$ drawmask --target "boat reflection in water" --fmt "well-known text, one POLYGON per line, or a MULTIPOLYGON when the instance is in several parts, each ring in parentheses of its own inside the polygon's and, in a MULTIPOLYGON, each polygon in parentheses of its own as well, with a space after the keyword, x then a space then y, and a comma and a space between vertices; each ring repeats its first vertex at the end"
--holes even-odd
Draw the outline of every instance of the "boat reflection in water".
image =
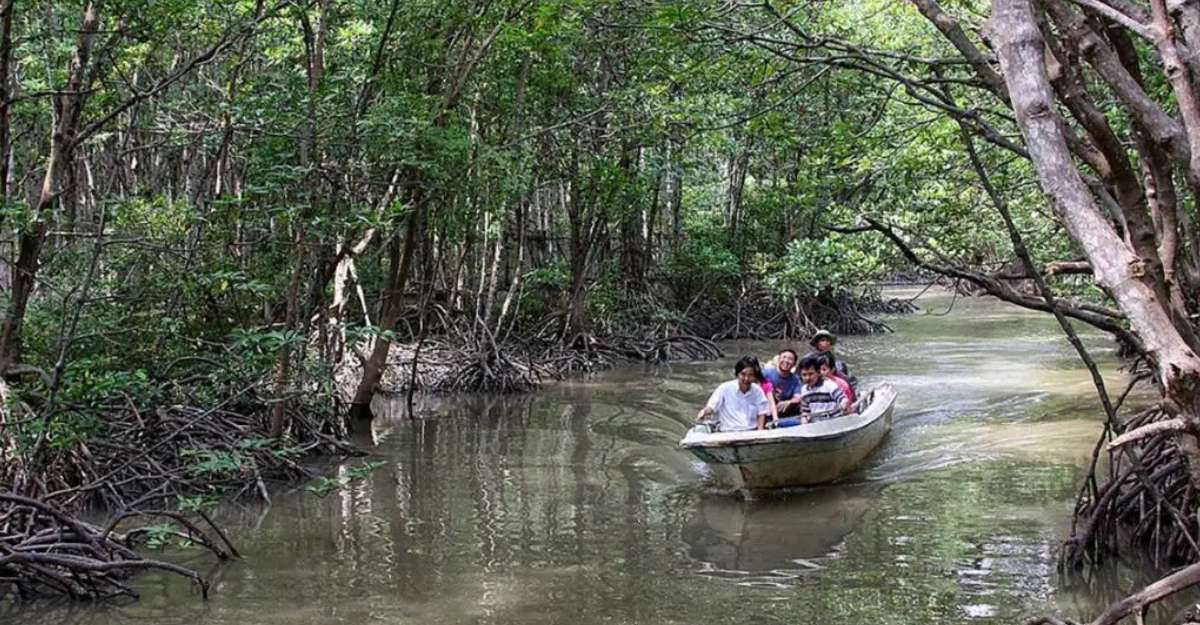
POLYGON ((824 568, 824 562, 837 557, 840 544, 858 525, 877 500, 880 486, 867 485, 824 488, 802 493, 792 493, 762 500, 744 500, 722 496, 705 496, 698 503, 684 535, 691 556, 701 563, 700 574, 731 578, 747 584, 787 585, 790 581, 824 568))

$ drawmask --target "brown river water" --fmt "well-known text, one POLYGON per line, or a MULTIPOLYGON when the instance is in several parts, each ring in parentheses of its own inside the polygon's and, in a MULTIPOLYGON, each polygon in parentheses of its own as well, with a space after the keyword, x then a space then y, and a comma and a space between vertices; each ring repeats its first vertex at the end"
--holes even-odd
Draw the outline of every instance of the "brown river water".
MULTIPOLYGON (((1143 580, 1131 570, 1110 570, 1090 582, 1061 578, 1055 568, 1058 545, 1068 530, 1072 504, 1101 426, 1098 406, 1090 379, 1050 316, 1023 311, 989 299, 959 299, 947 315, 948 294, 922 296, 923 313, 890 319, 895 334, 844 338, 838 348, 864 386, 887 380, 898 388, 895 430, 861 470, 839 484, 742 500, 705 481, 703 467, 676 446, 697 409, 742 352, 768 357, 783 343, 730 342, 723 361, 623 368, 585 379, 550 385, 532 397, 423 401, 414 420, 396 403, 361 441, 384 466, 323 498, 301 489, 275 495, 273 506, 227 507, 220 516, 245 558, 221 567, 192 552, 166 554, 196 566, 214 581, 211 599, 203 602, 186 580, 153 574, 139 579, 142 601, 121 605, 0 605, 0 623, 222 625, 356 623, 402 624, 941 623, 1017 623, 1036 613, 1088 619, 1143 580)), ((1086 337, 1116 393, 1125 385, 1109 341, 1095 334, 1086 337)), ((353 460, 335 471, 343 475, 364 460, 353 460)))

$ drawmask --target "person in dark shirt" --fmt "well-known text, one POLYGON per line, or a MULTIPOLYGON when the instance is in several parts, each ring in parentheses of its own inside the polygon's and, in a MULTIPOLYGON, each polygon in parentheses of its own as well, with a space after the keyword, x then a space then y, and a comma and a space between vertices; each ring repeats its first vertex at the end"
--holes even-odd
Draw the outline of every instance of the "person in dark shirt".
POLYGON ((763 368, 763 376, 771 385, 779 416, 786 416, 790 414, 799 414, 799 403, 796 393, 800 386, 801 381, 795 369, 797 361, 797 353, 788 347, 779 352, 776 359, 776 365, 763 368))
POLYGON ((798 393, 801 407, 801 415, 797 417, 782 418, 773 426, 779 428, 790 427, 838 417, 845 413, 849 408, 849 402, 836 383, 822 377, 820 370, 820 359, 816 356, 810 356, 801 360, 799 367, 801 377, 803 382, 798 393))

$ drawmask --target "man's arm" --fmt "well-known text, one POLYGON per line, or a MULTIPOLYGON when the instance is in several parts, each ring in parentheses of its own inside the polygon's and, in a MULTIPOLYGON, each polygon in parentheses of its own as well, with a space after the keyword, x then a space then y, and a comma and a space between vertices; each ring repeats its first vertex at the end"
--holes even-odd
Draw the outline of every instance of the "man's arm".
POLYGON ((804 424, 811 423, 811 408, 800 393, 797 394, 795 399, 799 406, 800 413, 799 417, 804 424))
POLYGON ((696 420, 701 421, 707 417, 712 415, 720 408, 723 397, 720 392, 720 386, 714 390, 706 404, 698 413, 696 420))
MULTIPOLYGON (((832 392, 832 396, 835 400, 843 413, 849 413, 850 403, 847 397, 840 387, 838 387, 832 392)), ((838 385, 834 384, 835 388, 838 385)))

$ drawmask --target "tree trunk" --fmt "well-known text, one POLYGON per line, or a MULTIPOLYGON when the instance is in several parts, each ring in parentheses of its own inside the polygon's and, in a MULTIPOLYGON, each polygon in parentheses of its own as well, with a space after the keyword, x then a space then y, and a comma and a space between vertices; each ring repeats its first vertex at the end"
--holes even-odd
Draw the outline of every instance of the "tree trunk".
POLYGON ((12 27, 14 7, 14 0, 0 0, 0 202, 8 201, 9 195, 11 126, 10 118, 10 67, 12 47, 12 27))
POLYGON ((42 247, 45 243, 55 202, 61 193, 62 174, 74 164, 68 161, 73 151, 80 124, 83 97, 81 89, 93 47, 99 21, 96 2, 89 2, 86 6, 66 87, 54 100, 57 117, 53 132, 42 185, 34 210, 35 220, 19 237, 17 261, 12 282, 12 293, 7 314, 0 328, 0 373, 20 361, 22 350, 22 330, 24 318, 36 281, 42 247))
POLYGON ((729 228, 731 242, 736 242, 738 234, 743 193, 748 169, 750 154, 750 139, 743 138, 746 144, 733 159, 728 162, 727 169, 727 176, 728 180, 726 198, 726 224, 729 228))
MULTIPOLYGON (((1118 235, 1097 206, 1074 164, 1062 132, 1045 66, 1045 43, 1035 21, 1029 0, 995 0, 989 28, 997 48, 1002 70, 1021 130, 1043 189, 1052 199, 1056 213, 1090 261, 1097 280, 1114 298, 1143 342, 1149 356, 1156 367, 1158 380, 1166 398, 1168 411, 1184 419, 1189 430, 1181 436, 1193 439, 1180 447, 1195 449, 1194 438, 1200 430, 1200 360, 1174 325, 1168 303, 1157 297, 1137 255, 1118 235)), ((1200 487, 1200 455, 1186 452, 1191 469, 1193 487, 1200 487)))
MULTIPOLYGON (((294 224, 294 264, 286 295, 286 318, 284 330, 290 337, 280 349, 274 383, 275 404, 272 410, 270 434, 272 438, 281 438, 287 429, 288 390, 292 385, 293 355, 292 334, 298 331, 300 316, 299 293, 307 262, 305 227, 318 191, 318 172, 321 160, 318 150, 317 123, 317 105, 323 80, 325 45, 328 28, 330 0, 322 0, 319 4, 318 23, 314 34, 305 14, 301 18, 308 57, 307 72, 309 93, 306 110, 307 126, 306 132, 300 143, 300 163, 303 168, 308 169, 306 207, 301 213, 299 223, 294 224)), ((306 332, 301 332, 300 341, 307 341, 306 332)))
MULTIPOLYGON (((424 199, 419 197, 414 200, 414 207, 407 217, 407 230, 402 247, 397 237, 393 236, 390 267, 384 298, 379 328, 381 332, 389 332, 395 329, 403 311, 403 296, 415 248, 422 238, 424 199)), ((363 373, 352 400, 350 411, 351 416, 357 418, 372 418, 370 403, 378 388, 386 367, 391 344, 390 337, 380 334, 375 340, 371 354, 363 367, 363 373)))
MULTIPOLYGON (((297 224, 294 243, 294 264, 286 295, 286 314, 284 328, 288 339, 280 349, 278 358, 274 383, 275 402, 271 414, 270 437, 278 439, 285 433, 287 422, 287 411, 288 403, 287 394, 291 379, 292 359, 292 335, 298 324, 298 296, 305 265, 305 250, 303 226, 297 224)), ((306 340, 306 336, 299 339, 306 340)))
MULTIPOLYGON (((621 244, 620 257, 623 276, 627 287, 636 291, 644 289, 646 243, 644 239, 645 217, 643 212, 639 185, 633 185, 634 192, 621 193, 619 210, 622 217, 620 226, 621 244)), ((638 175, 637 164, 639 150, 627 148, 622 151, 622 156, 618 165, 625 175, 626 184, 632 184, 638 175)))

